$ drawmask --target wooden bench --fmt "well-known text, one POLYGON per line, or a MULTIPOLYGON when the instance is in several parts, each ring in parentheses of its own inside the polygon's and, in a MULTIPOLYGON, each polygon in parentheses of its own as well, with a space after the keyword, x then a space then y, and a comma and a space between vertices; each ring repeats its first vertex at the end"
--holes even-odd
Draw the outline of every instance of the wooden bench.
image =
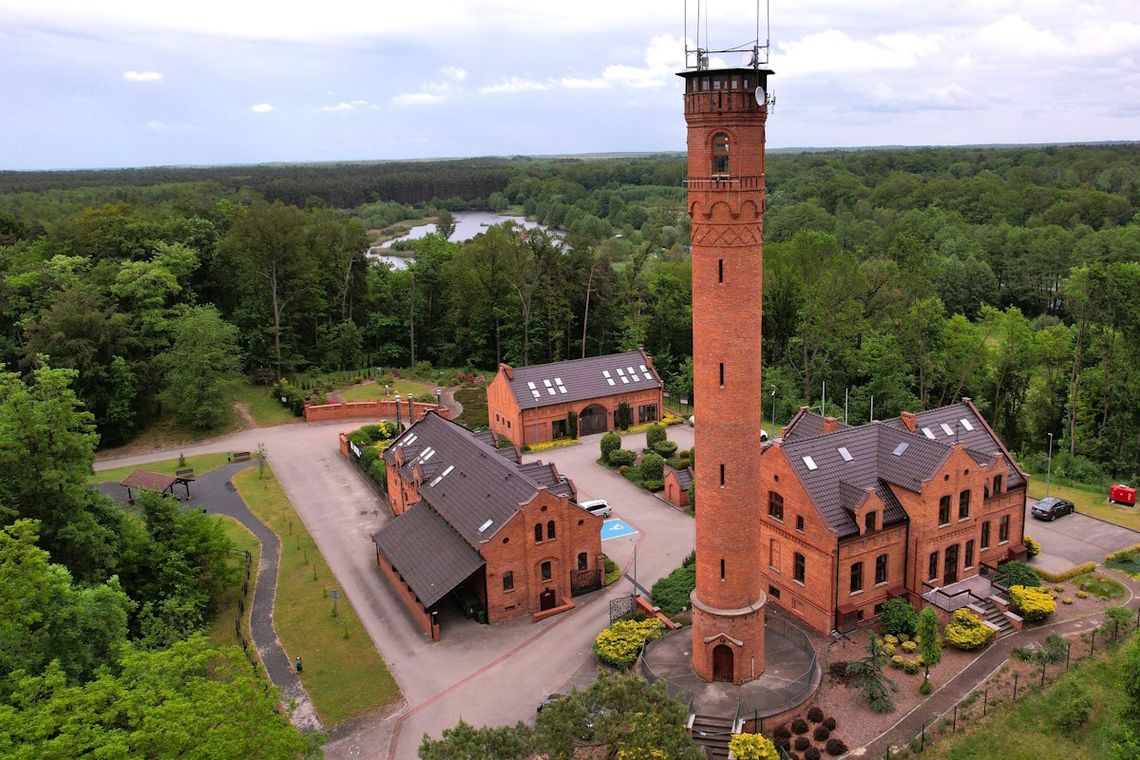
POLYGON ((251 457, 251 453, 248 451, 243 451, 241 452, 233 452, 230 456, 230 461, 235 463, 240 462, 244 462, 249 461, 251 457))
POLYGON ((195 477, 193 468, 186 468, 182 469, 176 470, 175 477, 181 480, 194 480, 195 477))

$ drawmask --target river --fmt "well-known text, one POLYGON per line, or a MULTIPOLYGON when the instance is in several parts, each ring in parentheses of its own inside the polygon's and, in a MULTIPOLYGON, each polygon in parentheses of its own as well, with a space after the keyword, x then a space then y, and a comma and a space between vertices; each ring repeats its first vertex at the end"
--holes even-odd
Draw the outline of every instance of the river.
MULTIPOLYGON (((508 221, 512 221, 525 228, 543 227, 542 225, 519 216, 513 216, 481 211, 479 212, 459 212, 454 214, 455 222, 455 230, 449 239, 454 242, 466 241, 485 231, 488 227, 508 221)), ((406 234, 369 249, 369 257, 374 260, 390 263, 395 269, 404 269, 415 257, 386 254, 380 252, 399 240, 417 240, 436 230, 434 223, 414 227, 406 234)))

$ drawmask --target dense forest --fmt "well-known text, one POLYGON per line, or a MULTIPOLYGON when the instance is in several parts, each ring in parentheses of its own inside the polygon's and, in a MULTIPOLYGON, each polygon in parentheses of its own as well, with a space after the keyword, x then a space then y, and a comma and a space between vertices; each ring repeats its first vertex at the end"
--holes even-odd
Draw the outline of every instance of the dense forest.
MULTIPOLYGON (((94 417, 103 446, 122 442, 163 412, 203 407, 189 400, 224 393, 224 379, 238 369, 257 382, 319 369, 414 365, 493 369, 498 362, 538 363, 644 345, 678 397, 691 395, 691 296, 681 156, 627 156, 598 159, 480 159, 453 161, 131 170, 0 174, 0 362, 24 374, 42 365, 76 369, 75 391, 94 417), (448 223, 416 243, 407 269, 393 269, 366 254, 374 235, 394 223, 471 209, 525 213, 554 232, 497 226, 467 242, 452 242, 448 223)), ((1112 146, 949 148, 773 154, 768 157, 764 263, 765 412, 785 422, 800 404, 819 404, 826 385, 828 411, 859 422, 944 403, 972 397, 1009 445, 1031 463, 1055 440, 1054 470, 1079 479, 1140 470, 1140 385, 1133 370, 1140 346, 1140 183, 1140 147, 1112 146)))

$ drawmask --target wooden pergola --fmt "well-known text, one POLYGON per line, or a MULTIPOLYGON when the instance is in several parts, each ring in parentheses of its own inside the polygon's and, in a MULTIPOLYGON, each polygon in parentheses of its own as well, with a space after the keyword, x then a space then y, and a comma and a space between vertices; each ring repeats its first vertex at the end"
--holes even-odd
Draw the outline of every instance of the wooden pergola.
POLYGON ((136 470, 119 483, 128 489, 128 502, 134 504, 134 489, 150 491, 164 495, 175 495, 174 490, 177 485, 181 484, 185 489, 186 500, 190 500, 189 483, 194 480, 193 470, 181 471, 174 476, 145 470, 136 470))

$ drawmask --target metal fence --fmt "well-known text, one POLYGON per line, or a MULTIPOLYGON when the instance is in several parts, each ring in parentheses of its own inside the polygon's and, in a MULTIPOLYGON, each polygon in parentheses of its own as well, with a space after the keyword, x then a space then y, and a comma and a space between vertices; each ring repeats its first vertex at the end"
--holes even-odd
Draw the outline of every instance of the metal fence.
MULTIPOLYGON (((244 556, 245 560, 244 575, 237 606, 237 613, 235 621, 235 634, 246 658, 256 676, 263 677, 263 673, 260 662, 257 656, 255 647, 245 637, 242 625, 249 595, 252 567, 252 555, 249 550, 238 552, 244 556)), ((270 684, 266 680, 262 686, 267 692, 270 684)))
POLYGON ((1136 609, 1133 620, 1124 623, 1107 618, 1098 628, 1083 632, 1066 640, 1065 661, 1049 662, 1042 657, 1040 663, 1027 663, 1024 674, 1018 669, 1014 670, 1009 685, 1003 680, 971 691, 943 712, 928 719, 917 734, 912 737, 903 736, 889 744, 884 755, 879 756, 888 760, 901 760, 924 752, 927 744, 985 717, 989 711, 1003 704, 1016 704, 1020 699, 1053 683, 1073 666, 1126 640, 1128 635, 1140 629, 1140 609, 1136 609))

